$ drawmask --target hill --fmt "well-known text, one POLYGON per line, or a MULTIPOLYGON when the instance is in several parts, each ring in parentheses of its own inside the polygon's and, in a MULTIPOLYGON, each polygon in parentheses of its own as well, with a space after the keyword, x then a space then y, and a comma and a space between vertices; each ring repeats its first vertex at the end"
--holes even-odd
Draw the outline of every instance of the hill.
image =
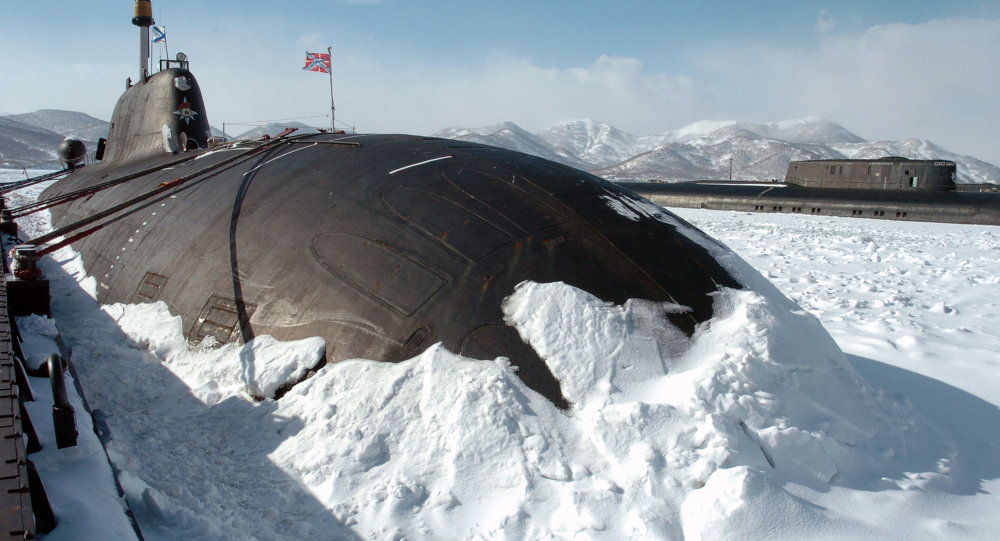
POLYGON ((0 167, 60 167, 57 152, 58 146, 66 136, 82 140, 91 154, 96 148, 96 143, 99 138, 106 137, 110 127, 109 123, 79 112, 50 109, 46 109, 28 113, 0 116, 0 167))
POLYGON ((110 123, 90 116, 84 113, 72 111, 49 109, 44 109, 29 113, 10 115, 6 118, 28 125, 48 130, 66 137, 72 137, 87 142, 95 142, 100 138, 106 138, 110 127, 110 123))
POLYGON ((0 117, 0 167, 31 167, 39 165, 48 166, 52 165, 58 167, 56 152, 57 147, 64 137, 57 133, 44 129, 22 123, 7 117, 0 117))
POLYGON ((943 159, 957 162, 957 183, 1000 183, 1000 167, 976 158, 951 151, 925 140, 867 141, 839 125, 818 117, 773 123, 760 123, 704 121, 656 135, 636 136, 595 120, 573 121, 533 134, 512 123, 486 128, 450 128, 437 132, 435 136, 480 142, 539 156, 584 169, 610 180, 639 182, 652 180, 677 181, 700 179, 723 179, 750 180, 783 179, 790 161, 814 159, 858 159, 899 156, 915 159, 943 159))

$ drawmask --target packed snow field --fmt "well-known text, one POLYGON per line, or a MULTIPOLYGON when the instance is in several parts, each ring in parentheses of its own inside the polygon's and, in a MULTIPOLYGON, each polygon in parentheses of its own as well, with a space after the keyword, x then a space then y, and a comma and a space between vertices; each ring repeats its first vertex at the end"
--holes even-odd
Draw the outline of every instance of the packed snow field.
MULTIPOLYGON (((77 253, 60 249, 42 264, 52 284, 54 322, 35 316, 18 321, 38 341, 27 349, 34 360, 43 357, 57 327, 68 346, 128 500, 146 539, 881 539, 992 539, 1000 529, 1000 378, 996 353, 1000 348, 1000 228, 679 209, 675 212, 727 246, 698 237, 745 287, 715 294, 715 315, 690 337, 671 327, 661 315, 678 307, 634 300, 618 307, 564 284, 523 283, 505 302, 505 317, 548 363, 573 406, 563 412, 522 384, 507 359, 470 360, 436 346, 398 365, 354 359, 327 366, 277 400, 265 397, 313 363, 323 348, 315 339, 282 344, 264 336, 244 346, 190 347, 164 304, 99 306, 77 253)), ((88 520, 81 502, 55 503, 63 522, 47 539, 128 538, 127 521, 88 520)), ((69 486, 73 478, 47 449, 42 477, 69 486)), ((47 228, 44 219, 21 228, 47 228)), ((100 468, 83 465, 94 478, 100 468)))

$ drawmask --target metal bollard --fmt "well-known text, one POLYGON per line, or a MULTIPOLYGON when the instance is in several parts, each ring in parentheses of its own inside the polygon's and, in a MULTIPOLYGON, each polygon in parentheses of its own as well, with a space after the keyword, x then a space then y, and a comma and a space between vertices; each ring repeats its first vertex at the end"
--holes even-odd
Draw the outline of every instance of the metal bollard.
POLYGON ((44 279, 42 271, 37 265, 38 256, 35 245, 16 245, 12 252, 13 260, 11 264, 11 270, 15 279, 7 281, 7 294, 8 310, 10 315, 19 316, 33 314, 50 315, 50 291, 48 279, 44 279))
POLYGON ((75 419, 75 411, 69 402, 64 378, 65 362, 58 354, 53 353, 48 358, 48 367, 53 399, 53 408, 52 413, 57 445, 60 449, 77 445, 77 438, 78 434, 75 419))
POLYGON ((13 220, 11 210, 0 206, 0 233, 3 233, 16 238, 18 234, 18 227, 15 221, 13 220))
POLYGON ((22 244, 14 247, 12 251, 12 270, 15 277, 22 280, 34 280, 40 278, 42 274, 41 270, 37 266, 36 246, 28 244, 22 244))

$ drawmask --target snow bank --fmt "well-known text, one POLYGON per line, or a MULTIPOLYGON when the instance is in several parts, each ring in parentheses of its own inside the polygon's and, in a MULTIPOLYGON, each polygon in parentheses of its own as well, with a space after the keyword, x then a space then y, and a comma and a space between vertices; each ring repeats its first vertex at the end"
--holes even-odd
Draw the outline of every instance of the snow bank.
MULTIPOLYGON (((865 490, 948 485, 948 445, 905 404, 865 385, 814 317, 752 290, 724 290, 715 295, 716 315, 690 338, 669 326, 662 314, 677 307, 641 301, 615 306, 565 284, 524 283, 505 304, 507 319, 548 363, 574 408, 564 413, 523 384, 506 358, 484 361, 463 358, 435 345, 417 357, 397 364, 352 360, 324 367, 276 401, 238 406, 251 383, 244 363, 248 348, 266 358, 255 345, 201 351, 188 348, 178 322, 161 304, 103 307, 136 347, 146 349, 185 384, 162 386, 139 409, 152 413, 112 422, 112 456, 123 471, 120 479, 149 540, 178 534, 224 538, 286 536, 320 540, 331 532, 381 538, 439 539, 564 537, 602 539, 644 538, 799 537, 833 520, 785 489, 790 482, 824 492, 836 486, 865 490), (289 520, 288 505, 303 505, 329 512, 325 530, 315 515, 289 520), (288 483, 306 488, 288 502, 276 497, 288 483), (182 399, 188 391, 198 402, 182 399)), ((87 383, 121 404, 111 410, 136 407, 113 380, 95 379, 87 383)), ((277 357, 301 358, 320 351, 314 342, 276 346, 277 357)))
POLYGON ((869 490, 947 482, 948 444, 928 445, 937 435, 908 406, 866 386, 812 315, 777 310, 758 292, 727 290, 716 295, 717 315, 685 343, 650 317, 657 307, 642 302, 615 307, 567 285, 525 283, 506 303, 507 318, 546 360, 574 407, 565 415, 521 383, 505 358, 486 362, 463 359, 437 346, 414 359, 394 365, 355 360, 328 367, 280 400, 278 412, 303 420, 304 430, 282 442, 270 458, 295 475, 344 523, 365 536, 423 538, 702 538, 775 536, 798 539, 829 519, 782 487, 789 481, 827 491, 834 485, 869 490))
POLYGON ((59 351, 57 340, 59 333, 54 320, 47 317, 35 315, 14 318, 22 339, 21 345, 25 358, 26 367, 30 372, 40 369, 42 365, 46 363, 49 355, 59 351))
POLYGON ((148 349, 189 386, 196 395, 207 403, 213 404, 234 390, 244 392, 255 399, 273 398, 304 378, 308 372, 322 362, 325 356, 325 341, 317 337, 290 342, 279 342, 269 335, 262 335, 241 346, 234 343, 218 348, 207 347, 191 349, 183 335, 181 318, 170 314, 165 302, 159 301, 151 304, 126 305, 118 304, 102 306, 103 311, 113 318, 124 333, 140 347, 148 349))

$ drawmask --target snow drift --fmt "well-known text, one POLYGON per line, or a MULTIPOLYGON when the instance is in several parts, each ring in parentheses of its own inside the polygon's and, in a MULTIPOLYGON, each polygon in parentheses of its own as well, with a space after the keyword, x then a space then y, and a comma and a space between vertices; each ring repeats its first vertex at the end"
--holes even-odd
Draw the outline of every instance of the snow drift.
MULTIPOLYGON (((505 302, 506 318, 547 362, 574 407, 564 413, 524 385, 507 359, 472 360, 435 346, 398 365, 356 359, 327 366, 276 401, 252 402, 246 396, 262 386, 246 377, 245 350, 264 351, 258 343, 200 351, 186 347, 178 321, 160 304, 103 307, 128 337, 123 345, 102 346, 73 330, 81 349, 133 347, 133 353, 77 350, 76 361, 110 428, 112 456, 123 473, 119 476, 148 539, 170 538, 181 532, 205 538, 337 538, 354 536, 403 539, 642 538, 799 537, 832 519, 784 488, 789 482, 825 492, 835 485, 864 490, 949 484, 950 445, 904 402, 887 396, 864 383, 817 320, 786 299, 736 256, 716 245, 721 261, 749 288, 717 292, 714 317, 689 337, 669 326, 662 312, 677 308, 636 299, 618 307, 565 284, 523 283, 505 302), (166 368, 181 384, 167 384, 144 397, 143 416, 132 410, 140 400, 122 391, 123 379, 99 376, 100 371, 121 373, 137 356, 166 368), (283 497, 284 487, 301 487, 283 497)), ((257 356, 273 373, 288 374, 313 362, 321 344, 270 345, 274 354, 257 356)))

